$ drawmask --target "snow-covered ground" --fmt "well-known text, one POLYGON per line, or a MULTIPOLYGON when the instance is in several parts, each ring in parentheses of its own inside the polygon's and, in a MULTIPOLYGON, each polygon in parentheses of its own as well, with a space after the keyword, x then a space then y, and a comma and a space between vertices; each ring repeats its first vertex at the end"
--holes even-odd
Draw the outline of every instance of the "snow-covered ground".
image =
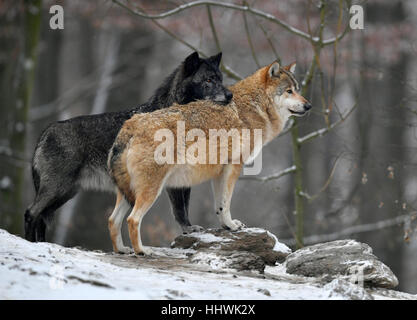
MULTIPOLYGON (((263 275, 256 272, 241 273, 208 265, 190 264, 187 256, 192 250, 153 248, 154 254, 150 257, 137 257, 133 255, 124 255, 80 250, 75 248, 66 248, 52 243, 31 243, 0 229, 0 299, 349 299, 353 296, 362 298, 369 294, 362 288, 345 282, 341 284, 337 280, 325 285, 311 278, 288 275, 282 265, 267 267, 263 275)), ((382 290, 372 294, 372 298, 415 298, 415 296, 388 290, 382 290)))

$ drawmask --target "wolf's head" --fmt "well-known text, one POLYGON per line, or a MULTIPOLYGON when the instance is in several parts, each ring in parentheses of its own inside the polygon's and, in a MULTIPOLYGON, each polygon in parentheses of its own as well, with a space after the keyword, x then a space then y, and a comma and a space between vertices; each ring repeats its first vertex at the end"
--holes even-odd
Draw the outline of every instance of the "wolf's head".
POLYGON ((210 100, 220 104, 227 104, 231 101, 233 94, 228 89, 224 87, 222 82, 223 78, 219 67, 222 55, 221 53, 206 59, 201 59, 196 51, 185 59, 183 63, 183 80, 177 84, 181 87, 177 89, 177 99, 178 103, 183 104, 197 100, 210 100))
POLYGON ((294 63, 281 68, 278 62, 274 62, 269 67, 267 72, 266 87, 267 93, 273 101, 278 113, 285 118, 292 116, 302 116, 313 106, 302 96, 299 93, 300 88, 298 83, 294 76, 294 73, 296 64, 294 63))

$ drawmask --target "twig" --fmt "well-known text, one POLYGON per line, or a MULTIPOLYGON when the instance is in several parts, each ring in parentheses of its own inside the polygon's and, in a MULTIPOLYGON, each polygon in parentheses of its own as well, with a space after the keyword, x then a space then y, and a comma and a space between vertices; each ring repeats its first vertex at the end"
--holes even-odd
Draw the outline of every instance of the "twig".
MULTIPOLYGON (((174 39, 178 41, 187 47, 199 53, 202 57, 206 58, 209 56, 188 42, 182 39, 172 32, 167 28, 155 20, 150 20, 157 26, 165 32, 174 39)), ((244 78, 243 77, 233 70, 228 66, 227 66, 222 63, 221 66, 221 70, 226 73, 229 77, 234 79, 237 80, 241 80, 244 78)), ((131 13, 135 15, 143 16, 143 14, 138 14, 141 12, 137 10, 143 10, 140 8, 136 7, 136 10, 132 9, 116 0, 111 0, 115 3, 121 6, 127 10, 131 13)))
POLYGON ((306 135, 303 137, 297 139, 299 140, 297 140, 299 144, 302 144, 311 140, 317 137, 318 136, 322 137, 323 136, 336 127, 345 121, 356 108, 357 107, 357 103, 355 103, 355 105, 342 117, 336 122, 332 124, 328 127, 323 128, 306 135))
POLYGON ((271 175, 262 177, 252 176, 244 176, 240 177, 240 179, 245 180, 254 180, 264 182, 281 178, 281 177, 291 173, 295 172, 296 168, 294 165, 290 167, 271 175))
POLYGON ((220 43, 215 27, 211 11, 210 5, 207 5, 207 12, 209 20, 210 28, 211 28, 213 37, 215 41, 216 46, 219 52, 221 52, 222 51, 220 43))
POLYGON ((292 118, 290 118, 287 122, 286 126, 285 126, 283 131, 281 131, 277 137, 280 137, 285 135, 289 132, 290 132, 295 123, 295 120, 292 118))
MULTIPOLYGON (((251 7, 247 6, 240 6, 235 4, 229 3, 225 3, 214 1, 205 0, 197 1, 190 2, 179 6, 171 10, 158 14, 148 14, 142 11, 134 10, 130 8, 123 3, 119 0, 111 0, 116 4, 130 11, 134 14, 142 17, 142 18, 154 20, 161 19, 171 16, 188 9, 194 7, 206 5, 215 6, 232 9, 245 12, 249 12, 255 15, 263 18, 280 26, 286 30, 296 35, 313 42, 320 42, 320 39, 317 37, 313 37, 307 33, 298 29, 279 19, 273 15, 251 7)), ((338 41, 345 36, 345 32, 333 38, 322 41, 322 45, 327 45, 332 44, 336 41, 338 41)))
POLYGON ((301 83, 302 89, 302 93, 303 97, 306 93, 307 89, 313 78, 316 65, 316 60, 317 59, 313 58, 309 68, 303 79, 301 83))
MULTIPOLYGON (((333 52, 333 73, 332 80, 330 85, 331 87, 329 97, 329 110, 331 113, 332 109, 332 103, 334 94, 335 86, 336 73, 337 69, 338 59, 337 55, 338 53, 337 49, 338 41, 334 41, 333 52)), ((343 0, 339 0, 339 15, 337 25, 337 30, 338 34, 341 29, 342 25, 343 13, 343 0)))
POLYGON ((309 200, 309 201, 313 201, 314 200, 327 189, 334 175, 337 164, 341 158, 341 157, 343 153, 339 155, 335 161, 330 174, 328 178, 323 186, 315 195, 311 196, 305 192, 299 193, 303 196, 309 200))
MULTIPOLYGON (((315 235, 304 237, 304 244, 312 244, 331 241, 344 238, 351 235, 356 234, 374 231, 399 225, 406 223, 412 219, 412 216, 408 215, 402 215, 397 217, 372 223, 360 225, 349 227, 340 231, 335 232, 328 234, 315 235)), ((291 245, 295 245, 296 241, 293 239, 283 239, 282 242, 291 245)))
POLYGON ((281 63, 281 59, 273 44, 273 41, 272 41, 270 36, 264 27, 260 22, 256 20, 257 24, 260 28, 264 34, 272 50, 273 51, 276 58, 276 60, 280 65, 281 63))
MULTIPOLYGON (((350 30, 350 26, 349 23, 347 23, 343 32, 339 33, 336 37, 329 39, 323 41, 323 46, 325 46, 339 42, 342 38, 343 39, 350 30)), ((349 18, 349 9, 351 6, 351 1, 349 0, 346 1, 347 5, 347 15, 349 18)))
MULTIPOLYGON (((258 59, 256 55, 256 53, 252 40, 249 29, 246 13, 244 12, 243 11, 243 16, 245 31, 247 39, 251 52, 253 58, 258 68, 262 67, 261 66, 258 59)), ((247 6, 247 4, 244 0, 244 4, 246 4, 247 6)))

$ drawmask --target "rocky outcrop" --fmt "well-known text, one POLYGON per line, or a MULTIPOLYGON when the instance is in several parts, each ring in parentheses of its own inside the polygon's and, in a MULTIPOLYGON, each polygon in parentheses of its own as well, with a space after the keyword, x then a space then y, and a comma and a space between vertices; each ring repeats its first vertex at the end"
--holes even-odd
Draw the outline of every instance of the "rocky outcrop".
POLYGON ((355 283, 376 287, 389 288, 395 288, 398 284, 398 280, 390 269, 373 255, 371 247, 369 245, 352 240, 340 240, 313 245, 302 248, 289 255, 285 262, 287 273, 313 277, 321 277, 325 280, 343 279, 355 283))
POLYGON ((366 299, 370 297, 363 288, 365 286, 377 288, 395 288, 398 284, 398 280, 391 270, 374 255, 369 245, 352 240, 341 240, 317 244, 303 248, 291 253, 291 249, 279 242, 275 236, 266 230, 258 228, 246 228, 236 232, 232 232, 221 229, 209 229, 202 232, 181 235, 177 237, 171 245, 172 248, 191 249, 195 252, 189 255, 189 262, 204 265, 215 269, 226 268, 240 271, 249 270, 264 271, 266 265, 273 266, 281 263, 285 268, 285 273, 314 278, 340 294, 344 293, 353 299, 358 298, 366 299))
POLYGON ((222 229, 208 229, 202 232, 181 235, 177 237, 171 245, 172 248, 193 249, 204 253, 204 259, 197 254, 191 258, 191 262, 203 263, 214 266, 218 265, 239 270, 257 270, 262 272, 266 265, 274 265, 278 262, 283 262, 287 256, 291 253, 291 249, 279 242, 275 236, 266 230, 258 228, 246 228, 236 232, 232 232, 222 229))

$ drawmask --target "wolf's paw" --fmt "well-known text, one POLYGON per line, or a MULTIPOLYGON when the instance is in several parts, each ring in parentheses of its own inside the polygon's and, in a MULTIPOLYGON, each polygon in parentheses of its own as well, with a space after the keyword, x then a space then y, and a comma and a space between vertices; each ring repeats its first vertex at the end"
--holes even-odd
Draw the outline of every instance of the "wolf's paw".
POLYGON ((183 228, 183 234, 189 234, 195 232, 200 232, 204 231, 204 228, 198 225, 190 225, 192 226, 187 226, 183 228))
POLYGON ((240 221, 235 219, 234 221, 233 219, 229 225, 223 225, 223 229, 224 228, 227 230, 233 231, 237 231, 245 227, 246 227, 246 225, 240 221))
POLYGON ((236 220, 233 220, 233 223, 237 226, 234 230, 233 228, 232 231, 236 231, 246 227, 246 225, 242 222, 238 220, 234 219, 236 220))
POLYGON ((125 247, 118 248, 117 253, 122 254, 130 254, 134 253, 134 250, 132 248, 124 246, 125 247))
POLYGON ((138 255, 144 256, 148 256, 152 255, 152 251, 153 252, 149 247, 142 246, 140 250, 136 252, 134 252, 138 255))

